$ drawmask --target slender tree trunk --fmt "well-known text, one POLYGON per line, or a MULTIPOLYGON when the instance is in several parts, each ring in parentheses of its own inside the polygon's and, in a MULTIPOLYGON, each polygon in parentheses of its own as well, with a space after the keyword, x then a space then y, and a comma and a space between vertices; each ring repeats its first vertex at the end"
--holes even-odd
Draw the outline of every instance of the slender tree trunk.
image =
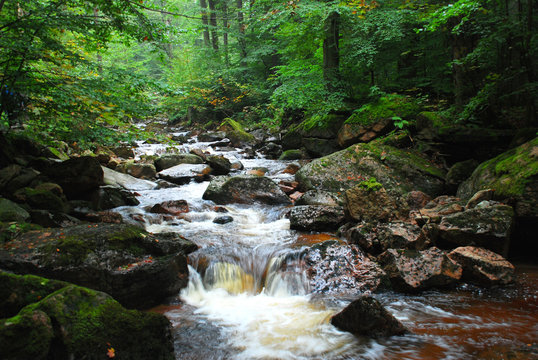
POLYGON ((243 64, 244 64, 246 56, 247 56, 246 47, 246 43, 244 35, 245 35, 244 15, 242 11, 243 5, 243 4, 242 0, 236 0, 236 6, 238 11, 237 14, 238 25, 239 35, 238 40, 241 62, 243 64))
POLYGON ((225 57, 225 62, 227 66, 230 64, 229 58, 228 39, 228 26, 229 28, 228 20, 228 9, 227 5, 226 0, 222 1, 223 24, 223 42, 225 57))
MULTIPOLYGON (((101 75, 103 72, 103 61, 102 56, 98 48, 97 52, 97 56, 98 72, 101 75)), ((95 7, 93 11, 96 23, 98 21, 99 11, 97 7, 95 7)))
POLYGON ((211 40, 212 46, 214 50, 218 50, 219 46, 217 29, 217 17, 215 9, 215 0, 207 0, 208 2, 209 7, 210 11, 210 16, 211 36, 211 40))
POLYGON ((327 17, 325 25, 325 38, 323 42, 323 70, 324 78, 328 85, 330 91, 337 87, 336 84, 339 79, 339 31, 340 17, 337 12, 332 12, 327 17))
POLYGON ((208 26, 209 28, 209 23, 207 13, 207 4, 206 0, 199 0, 200 5, 201 9, 201 14, 203 26, 203 34, 204 44, 207 48, 208 47, 210 46, 210 40, 209 31, 208 26))

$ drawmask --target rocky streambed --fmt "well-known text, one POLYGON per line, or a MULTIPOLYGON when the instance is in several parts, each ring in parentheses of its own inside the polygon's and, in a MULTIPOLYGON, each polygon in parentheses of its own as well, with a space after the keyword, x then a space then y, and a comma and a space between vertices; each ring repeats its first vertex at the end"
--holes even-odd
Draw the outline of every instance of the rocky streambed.
POLYGON ((3 319, 0 324, 3 358, 91 357, 205 359, 419 359, 530 358, 536 355, 537 272, 535 266, 516 266, 507 260, 514 249, 523 247, 513 235, 521 232, 534 216, 536 178, 524 183, 521 197, 508 196, 497 177, 511 175, 507 165, 499 175, 492 171, 512 157, 535 167, 537 139, 479 166, 456 194, 446 195, 446 172, 414 151, 389 146, 386 139, 356 145, 311 161, 272 160, 244 146, 245 139, 214 132, 186 142, 176 150, 146 143, 120 156, 107 154, 52 161, 42 149, 30 149, 0 169, 0 179, 4 197, 0 202, 4 236, 0 256, 3 319), (31 328, 37 336, 23 336, 31 328))

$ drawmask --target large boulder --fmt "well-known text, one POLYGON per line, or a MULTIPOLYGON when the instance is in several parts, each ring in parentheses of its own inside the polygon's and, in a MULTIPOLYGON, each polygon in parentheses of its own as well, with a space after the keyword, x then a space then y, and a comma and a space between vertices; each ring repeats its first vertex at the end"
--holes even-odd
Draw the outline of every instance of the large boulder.
POLYGON ((369 296, 363 296, 353 301, 340 312, 334 315, 331 319, 331 324, 340 329, 354 334, 376 338, 397 335, 402 335, 409 332, 406 328, 375 299, 369 296))
MULTIPOLYGON (((394 128, 394 121, 388 117, 377 121, 371 124, 367 124, 355 123, 351 121, 343 124, 338 133, 338 144, 343 148, 359 142, 368 142, 378 137, 386 134, 394 128)), ((353 115, 350 119, 354 119, 353 115)))
POLYGON ((515 213, 517 217, 538 218, 538 137, 518 147, 503 153, 498 156, 479 165, 474 171, 469 179, 462 183, 458 189, 458 196, 464 199, 468 199, 480 190, 489 189, 495 189, 495 198, 499 200, 510 200, 514 205, 515 213))
POLYGON ((186 184, 193 180, 202 181, 207 179, 212 171, 210 167, 204 164, 180 164, 161 171, 157 174, 158 179, 163 179, 172 183, 180 185, 186 184))
POLYGON ((325 190, 338 193, 343 192, 371 178, 375 178, 388 192, 400 196, 412 190, 419 190, 432 196, 439 195, 443 190, 444 172, 415 152, 406 151, 385 145, 380 145, 372 143, 354 145, 346 149, 315 160, 304 166, 296 173, 295 177, 304 191, 314 189, 325 190))
POLYGON ((143 308, 158 304, 167 296, 176 295, 181 288, 187 285, 188 275, 186 254, 196 249, 194 245, 180 236, 152 235, 136 227, 122 224, 95 224, 90 226, 82 225, 60 229, 52 229, 28 232, 6 243, 0 251, 0 268, 18 273, 38 275, 70 282, 108 293, 125 306, 143 308))
POLYGON ((0 221, 5 222, 24 222, 30 218, 30 214, 23 208, 17 204, 7 199, 0 198, 0 221))
POLYGON ((497 204, 489 206, 479 207, 443 216, 439 224, 430 226, 423 228, 423 232, 439 247, 445 249, 451 249, 462 246, 474 245, 484 247, 501 254, 507 254, 513 222, 514 214, 513 210, 510 206, 501 204, 497 204))
POLYGON ((426 248, 430 245, 425 237, 420 237, 420 228, 416 225, 409 223, 399 221, 386 223, 364 222, 364 221, 348 229, 343 232, 346 237, 350 242, 358 245, 363 249, 370 254, 377 255, 386 250, 391 249, 407 249, 422 250, 426 248))
POLYGON ((363 252, 356 245, 343 245, 334 240, 328 240, 306 249, 304 258, 307 266, 306 274, 309 280, 310 288, 313 293, 336 294, 352 294, 352 295, 376 292, 379 289, 387 288, 388 280, 385 272, 363 252))
POLYGON ((166 154, 162 156, 154 161, 156 169, 159 172, 163 170, 167 169, 180 164, 202 164, 204 159, 194 154, 180 153, 182 154, 166 154))
POLYGON ((128 174, 136 178, 143 179, 155 179, 156 175, 156 168, 154 164, 149 163, 137 162, 133 160, 129 160, 118 165, 115 170, 124 173, 128 174))
POLYGON ((448 254, 449 258, 461 265, 463 269, 462 279, 471 282, 484 286, 503 285, 513 282, 515 275, 515 267, 503 257, 496 253, 486 249, 470 246, 457 248, 448 254))
POLYGON ((56 162, 51 164, 42 170, 48 177, 61 186, 65 194, 69 198, 77 198, 84 197, 87 193, 96 189, 103 184, 103 180, 104 174, 100 163, 97 158, 89 156, 83 156, 78 158, 74 158, 61 162, 56 162))
POLYGON ((400 291, 413 292, 434 287, 445 287, 459 281, 462 275, 462 270, 461 266, 453 261, 440 249, 433 247, 423 251, 411 250, 403 250, 389 249, 379 256, 378 260, 389 277, 393 288, 400 291))
POLYGON ((212 173, 215 175, 226 175, 231 171, 232 165, 231 163, 228 159, 223 156, 214 155, 212 156, 207 156, 206 161, 209 166, 213 169, 212 173))
POLYGON ((106 210, 122 206, 135 206, 140 203, 133 193, 123 188, 118 186, 107 185, 105 186, 101 186, 100 188, 93 192, 91 199, 92 205, 93 210, 106 210))
POLYGON ((358 221, 362 220, 373 221, 387 221, 392 219, 406 216, 408 211, 404 200, 392 196, 384 189, 382 185, 372 178, 368 181, 364 181, 345 192, 346 204, 346 208, 349 214, 353 219, 358 221))
POLYGON ((279 205, 291 205, 291 201, 288 196, 284 193, 276 183, 269 178, 262 176, 242 175, 231 177, 221 176, 213 178, 203 195, 203 199, 207 200, 211 200, 218 204, 241 203, 246 204, 250 204, 258 202, 266 204, 279 205))
POLYGON ((154 182, 150 181, 136 178, 130 175, 118 172, 108 168, 102 167, 103 172, 104 176, 103 181, 105 185, 120 186, 128 190, 136 191, 149 190, 154 189, 158 185, 154 182))
POLYGON ((325 231, 336 230, 339 226, 343 224, 345 220, 345 216, 343 207, 337 206, 311 205, 294 206, 287 215, 290 220, 290 228, 295 230, 316 231, 325 231))
POLYGON ((0 169, 0 190, 4 195, 9 197, 17 190, 24 187, 31 185, 34 180, 38 177, 40 173, 36 170, 31 168, 25 168, 19 165, 13 164, 0 169))
POLYGON ((59 196, 49 190, 45 189, 38 189, 26 187, 18 190, 13 194, 14 197, 18 202, 26 204, 32 208, 45 210, 49 210, 55 212, 67 212, 68 206, 63 196, 59 196))
POLYGON ((252 135, 245 131, 242 125, 234 120, 230 118, 226 118, 220 126, 219 130, 225 132, 226 136, 230 141, 232 146, 237 147, 241 147, 247 145, 252 145, 256 142, 256 138, 252 135))
POLYGON ((108 295, 104 293, 65 283, 51 281, 45 278, 11 275, 0 272, 0 281, 2 289, 2 302, 15 298, 23 298, 11 309, 16 314, 0 320, 0 357, 7 360, 14 359, 86 358, 93 359, 116 357, 122 359, 174 359, 170 322, 163 315, 126 309, 108 295), (3 297, 9 295, 8 300, 3 297))

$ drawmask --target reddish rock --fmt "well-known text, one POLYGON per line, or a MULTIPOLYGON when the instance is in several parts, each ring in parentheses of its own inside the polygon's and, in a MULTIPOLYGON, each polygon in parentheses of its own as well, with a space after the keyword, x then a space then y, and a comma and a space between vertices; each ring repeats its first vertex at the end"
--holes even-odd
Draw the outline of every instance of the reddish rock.
POLYGON ((168 201, 153 205, 149 211, 152 213, 167 214, 176 216, 185 213, 189 213, 189 208, 188 204, 186 200, 172 200, 168 201))
POLYGON ((382 119, 372 124, 368 125, 349 123, 343 124, 338 133, 338 143, 343 148, 359 142, 368 142, 378 137, 386 134, 394 127, 392 119, 386 118, 388 119, 382 119))
POLYGON ((356 220, 363 220, 386 221, 399 217, 404 210, 400 209, 395 199, 390 196, 384 188, 378 190, 366 189, 358 185, 345 192, 347 209, 351 217, 356 220))
POLYGON ((300 166, 292 163, 293 164, 289 164, 282 172, 283 173, 294 175, 300 168, 300 166))
POLYGON ((440 249, 433 247, 424 251, 408 250, 401 250, 389 249, 379 256, 378 260, 382 265, 389 277, 393 287, 397 290, 410 292, 427 289, 433 287, 444 287, 455 283, 462 277, 462 267, 458 264, 454 262, 440 249))
POLYGON ((418 210, 424 208, 432 199, 430 196, 421 191, 410 191, 406 196, 406 200, 411 211, 412 210, 418 210))
POLYGON ((501 285, 507 284, 513 282, 514 278, 515 269, 513 265, 500 255, 487 249, 471 246, 457 248, 448 254, 449 258, 461 265, 463 269, 463 278, 464 280, 486 286, 501 285))
POLYGON ((428 203, 424 208, 410 212, 410 218, 416 222, 420 226, 421 226, 427 223, 440 223, 442 216, 462 212, 464 208, 460 199, 456 197, 444 195, 436 198, 428 203))

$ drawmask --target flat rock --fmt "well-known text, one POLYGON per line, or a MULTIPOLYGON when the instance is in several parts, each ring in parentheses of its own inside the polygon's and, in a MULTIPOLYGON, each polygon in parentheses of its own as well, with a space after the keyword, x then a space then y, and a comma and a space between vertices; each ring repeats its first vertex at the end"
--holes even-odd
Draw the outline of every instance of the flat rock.
POLYGON ((322 231, 335 230, 344 223, 345 219, 344 208, 340 206, 307 205, 302 205, 293 207, 288 214, 291 229, 311 231, 322 231))
POLYGON ((157 174, 157 177, 176 184, 181 185, 189 183, 192 179, 199 180, 204 180, 208 177, 211 172, 211 168, 204 164, 179 164, 162 171, 157 174))
POLYGON ((154 189, 157 185, 157 183, 150 181, 136 178, 130 175, 121 173, 113 170, 106 167, 102 167, 103 172, 104 176, 103 182, 107 185, 115 185, 120 186, 128 190, 136 191, 149 190, 154 189))
POLYGON ((221 176, 213 178, 203 195, 203 199, 211 200, 220 205, 234 203, 252 204, 257 202, 266 204, 277 205, 290 205, 291 201, 275 182, 264 176, 241 175, 232 177, 221 176))
POLYGON ((465 247, 458 247, 448 254, 451 259, 461 265, 463 269, 463 273, 462 278, 467 281, 479 284, 484 286, 503 285, 513 282, 515 274, 515 267, 502 256, 487 249, 470 246, 465 247))

